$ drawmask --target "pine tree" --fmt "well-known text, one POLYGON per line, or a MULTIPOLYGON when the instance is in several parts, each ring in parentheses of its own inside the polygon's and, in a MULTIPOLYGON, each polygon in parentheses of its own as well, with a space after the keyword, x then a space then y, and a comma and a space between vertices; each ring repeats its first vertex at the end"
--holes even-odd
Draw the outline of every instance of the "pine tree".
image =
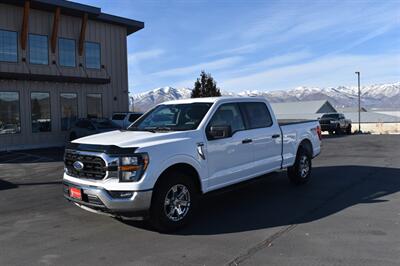
POLYGON ((197 78, 196 83, 195 81, 194 87, 191 94, 191 98, 212 97, 217 97, 221 96, 221 93, 219 88, 217 88, 216 83, 212 77, 211 74, 206 74, 205 71, 201 71, 200 78, 197 78))

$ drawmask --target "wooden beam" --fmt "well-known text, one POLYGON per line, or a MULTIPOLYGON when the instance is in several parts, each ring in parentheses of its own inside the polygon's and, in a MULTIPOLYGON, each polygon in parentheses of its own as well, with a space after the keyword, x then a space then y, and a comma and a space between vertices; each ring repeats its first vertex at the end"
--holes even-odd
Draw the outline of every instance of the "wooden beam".
POLYGON ((23 15, 22 27, 21 32, 21 46, 22 50, 26 50, 27 41, 29 24, 29 17, 30 5, 30 1, 28 0, 26 0, 24 4, 23 15))
POLYGON ((0 71, 0 80, 17 80, 40 81, 50 82, 69 83, 74 83, 97 84, 108 84, 112 81, 110 77, 101 77, 97 78, 76 76, 64 76, 56 75, 38 74, 24 73, 8 72, 4 72, 0 71))
POLYGON ((78 53, 79 51, 79 56, 82 56, 83 54, 84 45, 86 29, 87 25, 88 15, 89 14, 85 13, 82 18, 81 31, 80 33, 79 44, 78 48, 79 46, 78 53))
POLYGON ((51 50, 53 54, 56 52, 57 42, 58 32, 60 16, 60 7, 57 7, 54 14, 53 25, 51 40, 51 50))

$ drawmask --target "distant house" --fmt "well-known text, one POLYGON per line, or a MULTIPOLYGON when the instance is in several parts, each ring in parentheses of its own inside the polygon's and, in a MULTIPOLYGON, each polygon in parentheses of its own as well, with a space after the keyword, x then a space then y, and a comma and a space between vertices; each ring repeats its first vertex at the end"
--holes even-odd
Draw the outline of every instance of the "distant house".
MULTIPOLYGON (((357 112, 358 114, 358 107, 345 107, 341 108, 337 108, 338 112, 343 113, 348 113, 357 112)), ((361 108, 361 112, 367 112, 368 110, 366 108, 362 107, 361 108)))
POLYGON ((328 100, 319 100, 317 101, 308 101, 294 102, 276 103, 272 103, 271 106, 275 113, 278 119, 316 119, 321 116, 325 113, 333 113, 337 112, 337 111, 328 100))

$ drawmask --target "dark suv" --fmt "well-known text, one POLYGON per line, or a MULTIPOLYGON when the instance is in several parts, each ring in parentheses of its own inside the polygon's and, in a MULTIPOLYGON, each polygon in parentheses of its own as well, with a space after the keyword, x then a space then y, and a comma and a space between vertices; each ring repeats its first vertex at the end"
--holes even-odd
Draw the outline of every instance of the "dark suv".
POLYGON ((321 126, 321 130, 324 131, 328 131, 330 135, 331 134, 335 133, 336 134, 343 134, 341 133, 351 134, 352 130, 352 127, 351 120, 345 118, 344 114, 340 113, 327 113, 322 116, 319 120, 321 126))
POLYGON ((75 140, 75 139, 90 135, 121 129, 121 127, 110 120, 108 119, 80 119, 75 122, 75 123, 71 128, 69 134, 69 141, 75 140))

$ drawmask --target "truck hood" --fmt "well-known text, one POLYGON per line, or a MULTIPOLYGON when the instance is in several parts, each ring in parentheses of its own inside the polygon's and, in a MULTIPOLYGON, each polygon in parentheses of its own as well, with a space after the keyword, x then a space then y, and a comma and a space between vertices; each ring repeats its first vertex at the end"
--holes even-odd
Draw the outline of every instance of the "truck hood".
POLYGON ((136 131, 116 130, 114 131, 97 134, 81 138, 73 141, 72 143, 84 144, 107 145, 115 145, 121 147, 141 147, 151 145, 156 145, 168 142, 177 141, 180 139, 186 139, 187 133, 182 131, 174 132, 169 132, 155 133, 144 131, 136 131))

